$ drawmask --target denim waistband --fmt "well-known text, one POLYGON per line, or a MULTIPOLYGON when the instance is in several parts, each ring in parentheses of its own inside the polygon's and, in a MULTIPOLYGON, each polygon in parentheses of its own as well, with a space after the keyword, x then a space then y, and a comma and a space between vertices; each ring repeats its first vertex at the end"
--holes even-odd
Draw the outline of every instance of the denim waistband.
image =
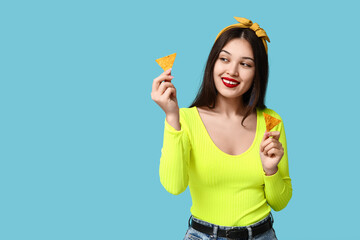
POLYGON ((223 226, 210 223, 196 218, 192 215, 190 217, 188 223, 189 227, 191 226, 190 222, 191 220, 204 225, 206 226, 213 227, 217 226, 217 229, 229 230, 230 229, 244 229, 244 228, 248 229, 249 227, 253 227, 261 224, 268 220, 268 218, 271 218, 272 223, 274 222, 273 217, 271 211, 270 214, 268 216, 261 220, 255 223, 248 226, 241 226, 237 227, 235 226, 231 227, 227 226, 223 226))

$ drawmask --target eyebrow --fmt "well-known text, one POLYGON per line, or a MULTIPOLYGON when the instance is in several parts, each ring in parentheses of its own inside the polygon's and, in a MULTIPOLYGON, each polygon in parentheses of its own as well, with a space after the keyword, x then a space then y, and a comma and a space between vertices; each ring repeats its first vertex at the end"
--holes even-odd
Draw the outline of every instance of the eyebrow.
MULTIPOLYGON (((242 59, 248 59, 253 61, 254 63, 254 59, 250 57, 242 57, 242 59)), ((231 53, 225 50, 221 50, 221 52, 224 52, 230 55, 231 55, 231 53)))

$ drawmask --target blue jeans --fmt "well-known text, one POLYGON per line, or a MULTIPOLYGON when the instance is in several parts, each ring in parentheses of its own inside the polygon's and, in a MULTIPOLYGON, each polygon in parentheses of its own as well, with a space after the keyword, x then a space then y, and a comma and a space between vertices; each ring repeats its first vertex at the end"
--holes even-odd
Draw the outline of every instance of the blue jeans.
POLYGON ((261 234, 254 237, 252 235, 251 229, 248 227, 256 226, 264 222, 270 218, 273 223, 273 218, 271 212, 267 217, 251 225, 242 227, 229 227, 216 225, 196 218, 191 215, 189 219, 189 224, 188 229, 184 238, 184 240, 227 240, 227 238, 217 236, 217 230, 220 229, 226 230, 231 229, 236 229, 247 228, 249 232, 249 240, 277 240, 277 238, 274 229, 272 228, 261 234), (207 226, 214 227, 214 233, 211 235, 206 234, 198 231, 191 227, 190 222, 191 217, 193 222, 194 221, 202 224, 207 226))

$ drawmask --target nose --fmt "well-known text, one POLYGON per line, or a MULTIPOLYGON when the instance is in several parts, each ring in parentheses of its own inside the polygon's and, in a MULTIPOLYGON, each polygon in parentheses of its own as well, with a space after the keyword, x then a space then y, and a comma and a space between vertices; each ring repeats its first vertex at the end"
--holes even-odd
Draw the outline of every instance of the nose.
POLYGON ((229 75, 237 77, 239 74, 238 69, 238 65, 236 64, 231 64, 227 65, 230 67, 228 68, 227 72, 229 75))

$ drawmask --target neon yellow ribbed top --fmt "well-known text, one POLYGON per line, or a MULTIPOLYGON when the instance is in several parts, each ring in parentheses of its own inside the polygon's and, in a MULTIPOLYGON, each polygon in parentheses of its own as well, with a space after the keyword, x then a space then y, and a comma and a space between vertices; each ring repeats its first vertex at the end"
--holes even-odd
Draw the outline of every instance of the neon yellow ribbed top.
POLYGON ((211 139, 202 121, 196 107, 191 108, 180 108, 180 119, 181 130, 177 131, 165 119, 164 136, 159 169, 160 180, 165 189, 172 194, 177 195, 183 192, 189 186, 192 202, 191 212, 194 217, 220 226, 244 226, 252 224, 266 217, 272 209, 279 211, 287 205, 292 195, 291 180, 289 176, 286 139, 284 127, 282 122, 271 130, 281 132, 279 140, 284 148, 284 155, 278 165, 278 172, 271 176, 266 176, 263 171, 260 156, 260 144, 266 129, 262 111, 281 120, 281 118, 273 109, 257 109, 257 120, 256 135, 250 148, 240 155, 230 155, 220 150, 211 139))

